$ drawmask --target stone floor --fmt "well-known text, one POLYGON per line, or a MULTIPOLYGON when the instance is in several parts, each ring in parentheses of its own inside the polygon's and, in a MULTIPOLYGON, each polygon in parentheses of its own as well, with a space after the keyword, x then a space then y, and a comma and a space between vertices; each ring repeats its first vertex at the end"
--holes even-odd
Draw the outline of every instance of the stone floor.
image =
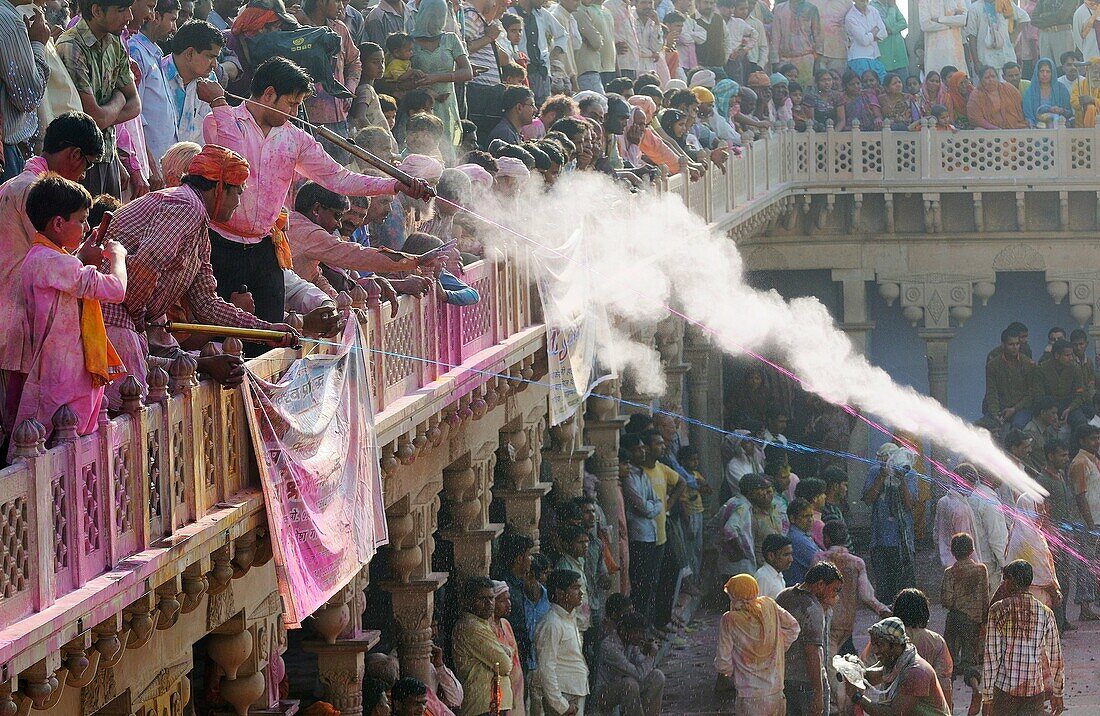
MULTIPOLYGON (((663 713, 672 716, 698 716, 734 713, 731 700, 716 698, 713 691, 715 673, 712 665, 717 641, 717 625, 721 612, 716 608, 703 607, 698 610, 689 628, 687 647, 670 649, 661 666, 668 679, 665 694, 663 713)), ((1100 622, 1078 622, 1079 629, 1064 636, 1063 646, 1066 663, 1066 681, 1065 702, 1067 713, 1076 716, 1100 716, 1100 622)), ((930 552, 918 555, 918 581, 934 599, 939 590, 939 563, 935 555, 930 552)), ((866 628, 875 621, 874 615, 865 609, 860 611, 856 627, 856 646, 860 651, 866 643, 866 628)), ((955 716, 965 714, 970 700, 969 690, 957 681, 954 692, 955 716)), ((930 628, 942 632, 946 611, 934 603, 930 628)), ((1071 605, 1071 619, 1076 615, 1076 607, 1071 605)))

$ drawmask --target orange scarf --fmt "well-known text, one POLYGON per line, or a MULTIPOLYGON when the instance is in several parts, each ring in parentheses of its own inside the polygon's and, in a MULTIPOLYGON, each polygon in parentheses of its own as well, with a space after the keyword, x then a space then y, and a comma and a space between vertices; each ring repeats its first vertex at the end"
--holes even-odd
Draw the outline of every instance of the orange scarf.
MULTIPOLYGON (((96 299, 82 298, 80 302, 81 310, 81 321, 80 328, 85 368, 93 378, 93 383, 97 386, 105 385, 127 374, 126 367, 111 343, 106 333, 100 302, 96 299)), ((35 236, 34 245, 42 246, 63 254, 72 255, 39 233, 35 236)))
POLYGON ((285 206, 281 211, 272 229, 272 240, 276 252, 277 260, 281 268, 286 269, 292 269, 292 253, 285 233, 289 223, 289 215, 285 206))

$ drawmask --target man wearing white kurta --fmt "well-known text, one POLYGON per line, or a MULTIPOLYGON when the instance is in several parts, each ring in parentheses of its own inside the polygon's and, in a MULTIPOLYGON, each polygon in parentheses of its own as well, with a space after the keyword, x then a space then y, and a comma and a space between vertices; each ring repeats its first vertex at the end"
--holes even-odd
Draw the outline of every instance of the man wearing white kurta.
POLYGON ((1030 15, 1016 4, 1011 5, 1013 16, 1011 20, 1012 28, 1010 32, 1010 19, 998 12, 993 0, 975 0, 969 7, 966 25, 966 32, 968 44, 978 66, 975 70, 980 72, 980 67, 987 66, 995 68, 1000 78, 1003 65, 1017 60, 1014 44, 1015 38, 1023 24, 1030 22, 1030 15))
POLYGON ((877 9, 870 5, 868 0, 855 0, 854 4, 845 17, 845 28, 849 42, 847 58, 847 67, 860 76, 868 70, 875 71, 881 84, 885 79, 885 69, 881 61, 878 42, 885 39, 887 34, 884 23, 877 9))

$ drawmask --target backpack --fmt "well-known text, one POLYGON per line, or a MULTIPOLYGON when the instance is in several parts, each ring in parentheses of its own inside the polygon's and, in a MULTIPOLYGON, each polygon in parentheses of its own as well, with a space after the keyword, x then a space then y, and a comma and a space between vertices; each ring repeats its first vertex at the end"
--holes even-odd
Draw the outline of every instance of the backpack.
POLYGON ((308 72, 315 82, 320 84, 329 95, 338 98, 351 99, 354 95, 333 77, 333 59, 341 50, 341 37, 328 27, 307 27, 294 30, 281 30, 262 34, 248 40, 249 59, 252 66, 257 67, 271 57, 280 56, 292 60, 308 72))

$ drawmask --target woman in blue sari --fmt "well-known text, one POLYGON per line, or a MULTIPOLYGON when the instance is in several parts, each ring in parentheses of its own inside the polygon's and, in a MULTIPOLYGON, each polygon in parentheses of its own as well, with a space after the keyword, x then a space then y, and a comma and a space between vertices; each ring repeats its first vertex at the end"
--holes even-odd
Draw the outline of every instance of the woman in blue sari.
POLYGON ((1049 127, 1058 122, 1071 126, 1074 116, 1069 92, 1064 85, 1056 80, 1055 66, 1052 59, 1043 57, 1036 63, 1031 84, 1023 94, 1022 101, 1023 113, 1030 127, 1049 127))

